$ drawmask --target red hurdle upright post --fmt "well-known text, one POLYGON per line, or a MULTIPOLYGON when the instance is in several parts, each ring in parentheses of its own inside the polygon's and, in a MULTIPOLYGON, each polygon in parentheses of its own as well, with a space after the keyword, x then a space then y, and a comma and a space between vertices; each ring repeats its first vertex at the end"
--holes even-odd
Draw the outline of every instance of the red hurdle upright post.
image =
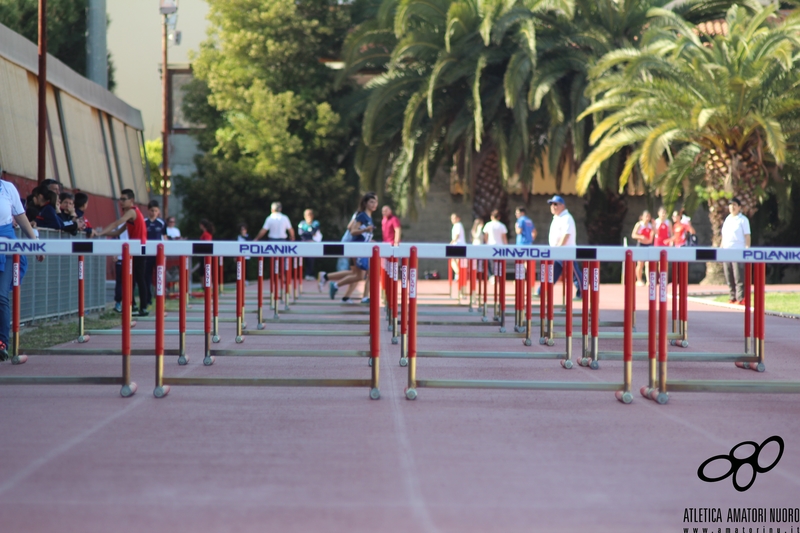
POLYGON ((488 322, 487 310, 488 292, 489 262, 489 260, 483 260, 482 265, 483 308, 482 311, 482 322, 488 322))
POLYGON ((408 362, 408 338, 409 316, 408 281, 408 267, 409 261, 407 257, 402 257, 401 268, 400 272, 401 280, 401 304, 400 308, 401 332, 401 355, 399 363, 401 367, 407 366, 408 362))
POLYGON ((625 295, 623 355, 624 368, 623 381, 623 389, 615 394, 617 399, 622 402, 628 404, 632 402, 631 385, 632 373, 633 333, 633 316, 634 310, 633 303, 635 296, 635 282, 634 267, 632 258, 633 252, 628 249, 625 254, 625 295))
POLYGON ((204 260, 204 329, 205 347, 203 365, 208 366, 213 365, 215 358, 211 355, 212 329, 212 295, 213 275, 212 271, 215 271, 213 260, 211 256, 206 256, 204 260))
POLYGON ((684 262, 679 265, 681 272, 680 279, 681 283, 679 288, 680 292, 680 308, 679 313, 681 340, 676 342, 676 346, 680 346, 684 348, 688 347, 688 284, 689 266, 688 262, 684 262))
POLYGON ((449 293, 449 297, 452 298, 453 273, 451 261, 448 257, 447 261, 448 281, 449 293))
POLYGON ((566 340, 566 359, 562 361, 563 368, 572 368, 572 347, 573 325, 573 303, 572 299, 573 275, 573 260, 563 262, 563 273, 565 297, 566 315, 565 332, 566 340))
POLYGON ((263 292, 264 280, 263 276, 264 272, 264 257, 258 257, 258 269, 257 292, 257 329, 263 329, 264 325, 263 314, 263 292))
POLYGON ((132 310, 132 272, 133 268, 129 245, 128 243, 123 244, 122 257, 122 331, 122 387, 120 393, 122 397, 129 397, 135 394, 137 387, 136 383, 131 381, 130 359, 131 353, 131 332, 132 310))
POLYGON ((290 266, 290 258, 285 256, 281 262, 282 273, 281 278, 283 282, 283 289, 282 293, 283 299, 284 311, 289 311, 290 283, 290 276, 289 272, 290 266))
POLYGON ((168 394, 170 389, 168 385, 163 385, 164 365, 164 344, 165 322, 164 318, 165 312, 165 290, 166 262, 163 244, 158 244, 157 246, 155 286, 156 284, 155 312, 156 316, 155 321, 155 386, 153 394, 157 398, 162 398, 168 394))
POLYGON ((673 262, 672 265, 672 333, 679 333, 678 316, 679 301, 678 294, 678 288, 680 275, 677 262, 673 262))
POLYGON ((547 274, 547 281, 546 285, 547 291, 547 336, 546 343, 549 347, 555 345, 554 330, 554 288, 555 284, 554 273, 554 261, 548 261, 547 274))
POLYGON ((589 305, 592 293, 590 281, 590 261, 584 261, 582 265, 582 315, 581 319, 582 325, 582 353, 579 362, 581 365, 588 364, 587 357, 590 353, 589 318, 589 305))
POLYGON ((547 284, 546 282, 547 276, 547 265, 548 261, 544 260, 540 264, 540 273, 539 280, 540 278, 539 293, 540 303, 539 307, 540 321, 540 337, 539 341, 543 345, 546 341, 546 310, 547 292, 546 288, 547 284))
POLYGON ((9 346, 12 364, 24 364, 28 359, 27 355, 19 355, 20 327, 20 318, 21 314, 20 309, 20 255, 15 253, 12 257, 12 324, 10 340, 10 346, 9 346))
MULTIPOLYGON (((499 291, 499 308, 500 332, 502 333, 506 332, 505 321, 506 297, 506 261, 499 261, 499 275, 500 279, 498 293, 499 291)), ((496 281, 495 286, 499 285, 496 281)))
POLYGON ((392 256, 390 264, 392 269, 392 274, 390 283, 391 293, 391 314, 392 322, 391 327, 392 335, 391 344, 397 344, 399 340, 398 307, 398 293, 399 271, 399 263, 398 258, 392 256))
POLYGON ((476 271, 478 260, 469 259, 469 307, 468 311, 473 313, 473 308, 475 289, 476 275, 476 271))
POLYGON ((85 283, 84 279, 85 273, 85 265, 84 256, 80 255, 78 258, 78 333, 77 343, 83 343, 89 341, 89 337, 85 332, 85 283))
POLYGON ((416 364, 417 342, 417 277, 418 263, 417 248, 412 246, 410 251, 409 270, 409 281, 408 326, 409 330, 408 339, 408 385, 405 391, 406 399, 413 400, 417 398, 416 385, 416 364))
POLYGON ((645 397, 649 399, 652 392, 657 389, 657 342, 658 338, 657 311, 657 289, 658 287, 657 278, 658 262, 649 260, 648 265, 648 368, 648 385, 640 390, 641 394, 645 397))
MULTIPOLYGON (((214 264, 217 264, 217 269, 216 273, 219 287, 215 288, 215 293, 220 293, 224 292, 223 282, 224 276, 223 277, 224 269, 224 264, 223 257, 219 256, 214 264)), ((215 294, 215 301, 217 298, 218 294, 215 294)), ((215 311, 215 317, 218 315, 215 311)))
POLYGON ((211 284, 212 282, 213 313, 211 342, 218 343, 220 339, 219 334, 219 312, 220 286, 223 280, 222 277, 221 263, 219 263, 217 258, 212 258, 212 271, 211 284))
POLYGON ((236 270, 237 274, 236 285, 236 331, 235 342, 238 344, 244 342, 243 331, 244 296, 244 257, 235 257, 236 261, 236 270))
POLYGON ((599 261, 592 261, 591 264, 591 308, 590 312, 591 328, 591 347, 589 367, 593 369, 599 368, 598 356, 599 350, 599 302, 600 280, 600 265, 599 261))
POLYGON ((179 293, 179 353, 178 364, 182 366, 187 364, 189 359, 186 353, 187 299, 185 296, 188 290, 188 270, 187 266, 190 259, 186 256, 180 256, 179 293))
POLYGON ((280 266, 281 260, 277 257, 271 257, 270 262, 271 266, 270 279, 271 303, 273 312, 273 319, 279 319, 279 305, 281 281, 280 280, 280 266))
POLYGON ((531 346, 532 342, 531 338, 532 334, 532 295, 536 269, 536 261, 527 261, 526 280, 526 290, 525 294, 526 298, 525 304, 526 322, 526 339, 523 341, 526 346, 531 346))
POLYGON ((372 250, 372 255, 369 273, 371 277, 370 284, 370 355, 372 364, 372 368, 370 398, 376 400, 380 398, 379 383, 380 332, 381 328, 380 295, 381 260, 379 246, 374 246, 372 250))
POLYGON ((668 263, 666 250, 660 251, 659 274, 659 306, 658 329, 658 390, 651 393, 651 398, 664 405, 668 401, 667 382, 668 333, 667 323, 668 317, 667 301, 668 285, 668 263))

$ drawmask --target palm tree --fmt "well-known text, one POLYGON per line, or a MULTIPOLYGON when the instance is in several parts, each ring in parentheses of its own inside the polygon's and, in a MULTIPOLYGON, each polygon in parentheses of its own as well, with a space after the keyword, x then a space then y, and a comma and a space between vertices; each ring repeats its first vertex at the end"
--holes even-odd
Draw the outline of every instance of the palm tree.
MULTIPOLYGON (((575 172, 590 151, 589 136, 595 123, 604 120, 604 113, 583 114, 591 102, 587 95, 590 69, 606 54, 621 48, 629 49, 638 47, 646 30, 651 23, 648 12, 652 8, 668 8, 684 19, 696 23, 721 18, 732 2, 724 0, 690 0, 678 3, 666 0, 575 0, 575 16, 571 18, 552 13, 544 13, 539 16, 537 70, 533 77, 529 94, 529 103, 532 109, 546 108, 552 121, 548 130, 548 151, 549 167, 555 170, 555 176, 560 177, 565 166, 575 172)), ((581 192, 587 192, 587 229, 591 243, 618 244, 627 208, 624 182, 619 179, 627 154, 624 148, 603 161, 597 168, 592 180, 581 192)))
POLYGON ((386 179, 401 207, 413 213, 416 198, 427 190, 431 174, 444 162, 451 162, 465 192, 474 191, 473 214, 484 217, 494 208, 505 209, 506 196, 504 184, 514 175, 528 176, 541 153, 536 126, 543 120, 528 110, 526 94, 535 63, 535 33, 531 13, 558 5, 568 11, 570 3, 536 0, 511 4, 497 0, 385 0, 381 16, 368 28, 360 28, 346 45, 347 68, 344 75, 352 74, 363 62, 364 55, 377 56, 376 51, 387 42, 387 29, 392 28, 396 41, 391 53, 373 61, 381 61, 384 72, 367 85, 368 95, 363 108, 363 137, 358 152, 358 168, 364 182, 377 185, 386 179))
POLYGON ((727 200, 733 196, 740 197, 744 214, 751 216, 764 196, 770 176, 767 167, 780 166, 787 161, 787 144, 797 142, 800 75, 797 70, 800 25, 795 15, 779 20, 776 6, 754 5, 747 9, 734 5, 726 13, 727 32, 709 37, 703 35, 693 26, 668 11, 655 9, 650 11, 653 27, 646 35, 641 49, 628 48, 608 53, 592 71, 591 96, 597 99, 582 115, 605 113, 607 117, 594 128, 589 142, 597 145, 578 170, 578 186, 584 190, 601 163, 623 149, 632 149, 620 178, 623 182, 637 164, 646 179, 653 182, 660 178, 670 194, 680 185, 685 185, 685 192, 692 193, 688 178, 702 174, 699 192, 708 203, 714 246, 719 246, 727 200), (659 177, 658 166, 663 159, 673 162, 669 171, 659 177))

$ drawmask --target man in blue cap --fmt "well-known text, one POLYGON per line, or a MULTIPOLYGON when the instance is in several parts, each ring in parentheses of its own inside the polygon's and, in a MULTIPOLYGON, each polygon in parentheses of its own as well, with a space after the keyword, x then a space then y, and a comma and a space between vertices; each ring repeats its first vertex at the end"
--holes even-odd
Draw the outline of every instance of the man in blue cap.
MULTIPOLYGON (((558 195, 554 195, 548 202, 553 218, 550 228, 549 235, 549 244, 552 247, 565 246, 576 246, 576 227, 574 219, 567 209, 563 198, 558 195)), ((575 299, 581 299, 582 295, 581 289, 580 264, 576 261, 573 265, 573 280, 575 287, 575 299)), ((554 284, 559 280, 562 272, 563 266, 561 261, 554 261, 554 284)))

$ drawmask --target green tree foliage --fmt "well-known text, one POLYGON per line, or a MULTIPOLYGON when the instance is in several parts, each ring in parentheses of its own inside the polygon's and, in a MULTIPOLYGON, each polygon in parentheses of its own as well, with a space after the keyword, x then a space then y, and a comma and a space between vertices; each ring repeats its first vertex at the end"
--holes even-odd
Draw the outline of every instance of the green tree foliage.
POLYGON ((196 79, 186 90, 184 110, 191 122, 205 125, 195 133, 204 154, 197 159, 197 176, 176 178, 176 193, 184 197, 185 224, 191 237, 200 219, 208 218, 217 225, 217 238, 234 238, 238 222, 246 222, 254 234, 269 213, 270 202, 281 201, 285 212, 296 226, 306 208, 315 209, 327 239, 338 240, 347 208, 357 202, 357 193, 345 171, 358 131, 341 118, 348 90, 335 90, 335 71, 327 68, 321 60, 338 58, 340 48, 351 22, 352 6, 341 6, 334 0, 211 0, 209 37, 192 63, 196 79))
POLYGON ((646 179, 658 182, 671 202, 680 194, 689 197, 696 195, 708 202, 714 245, 719 245, 721 224, 725 217, 727 198, 739 196, 746 215, 754 215, 768 188, 785 189, 787 180, 798 175, 796 166, 800 104, 798 64, 800 47, 800 20, 794 15, 782 19, 776 16, 776 6, 749 5, 749 9, 733 5, 724 17, 729 31, 722 35, 705 36, 692 25, 669 11, 657 9, 650 10, 652 26, 643 39, 642 48, 624 48, 608 53, 593 70, 590 94, 598 100, 582 114, 607 113, 607 117, 596 125, 589 140, 597 145, 579 169, 579 188, 585 189, 600 164, 624 148, 632 148, 620 178, 623 183, 637 164, 646 179), (670 162, 667 172, 659 174, 659 164, 665 159, 670 162))
POLYGON ((141 157, 147 161, 149 168, 149 179, 148 188, 152 194, 162 194, 163 188, 162 164, 163 160, 163 142, 161 138, 157 139, 145 141, 145 145, 141 150, 141 157))
MULTIPOLYGON (((47 21, 48 53, 52 55, 80 74, 85 75, 86 71, 87 15, 87 0, 47 0, 47 21)), ((0 0, 0 23, 35 43, 38 43, 38 0, 0 0)), ((114 67, 109 53, 108 58, 108 89, 113 90, 115 86, 114 77, 114 67)))

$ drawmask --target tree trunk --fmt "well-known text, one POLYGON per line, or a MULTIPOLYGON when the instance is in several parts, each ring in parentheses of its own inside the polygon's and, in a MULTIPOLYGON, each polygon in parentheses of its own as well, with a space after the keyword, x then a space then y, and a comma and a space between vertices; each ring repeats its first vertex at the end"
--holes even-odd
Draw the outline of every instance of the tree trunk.
POLYGON ((490 219, 491 212, 495 209, 500 211, 500 220, 508 225, 507 215, 508 195, 502 184, 500 177, 498 153, 495 147, 489 143, 485 143, 483 148, 480 152, 473 155, 473 167, 475 173, 474 180, 473 217, 482 219, 487 223, 490 219))
MULTIPOLYGON (((758 210, 758 190, 763 178, 762 170, 752 149, 748 148, 739 153, 733 148, 729 148, 725 154, 719 154, 715 150, 711 150, 705 164, 706 186, 710 194, 708 199, 709 217, 712 230, 712 245, 718 248, 721 244, 721 228, 729 212, 727 207, 732 197, 736 197, 741 201, 742 213, 749 218, 758 210)), ((700 285, 712 285, 726 284, 720 263, 706 263, 706 275, 700 285)))

